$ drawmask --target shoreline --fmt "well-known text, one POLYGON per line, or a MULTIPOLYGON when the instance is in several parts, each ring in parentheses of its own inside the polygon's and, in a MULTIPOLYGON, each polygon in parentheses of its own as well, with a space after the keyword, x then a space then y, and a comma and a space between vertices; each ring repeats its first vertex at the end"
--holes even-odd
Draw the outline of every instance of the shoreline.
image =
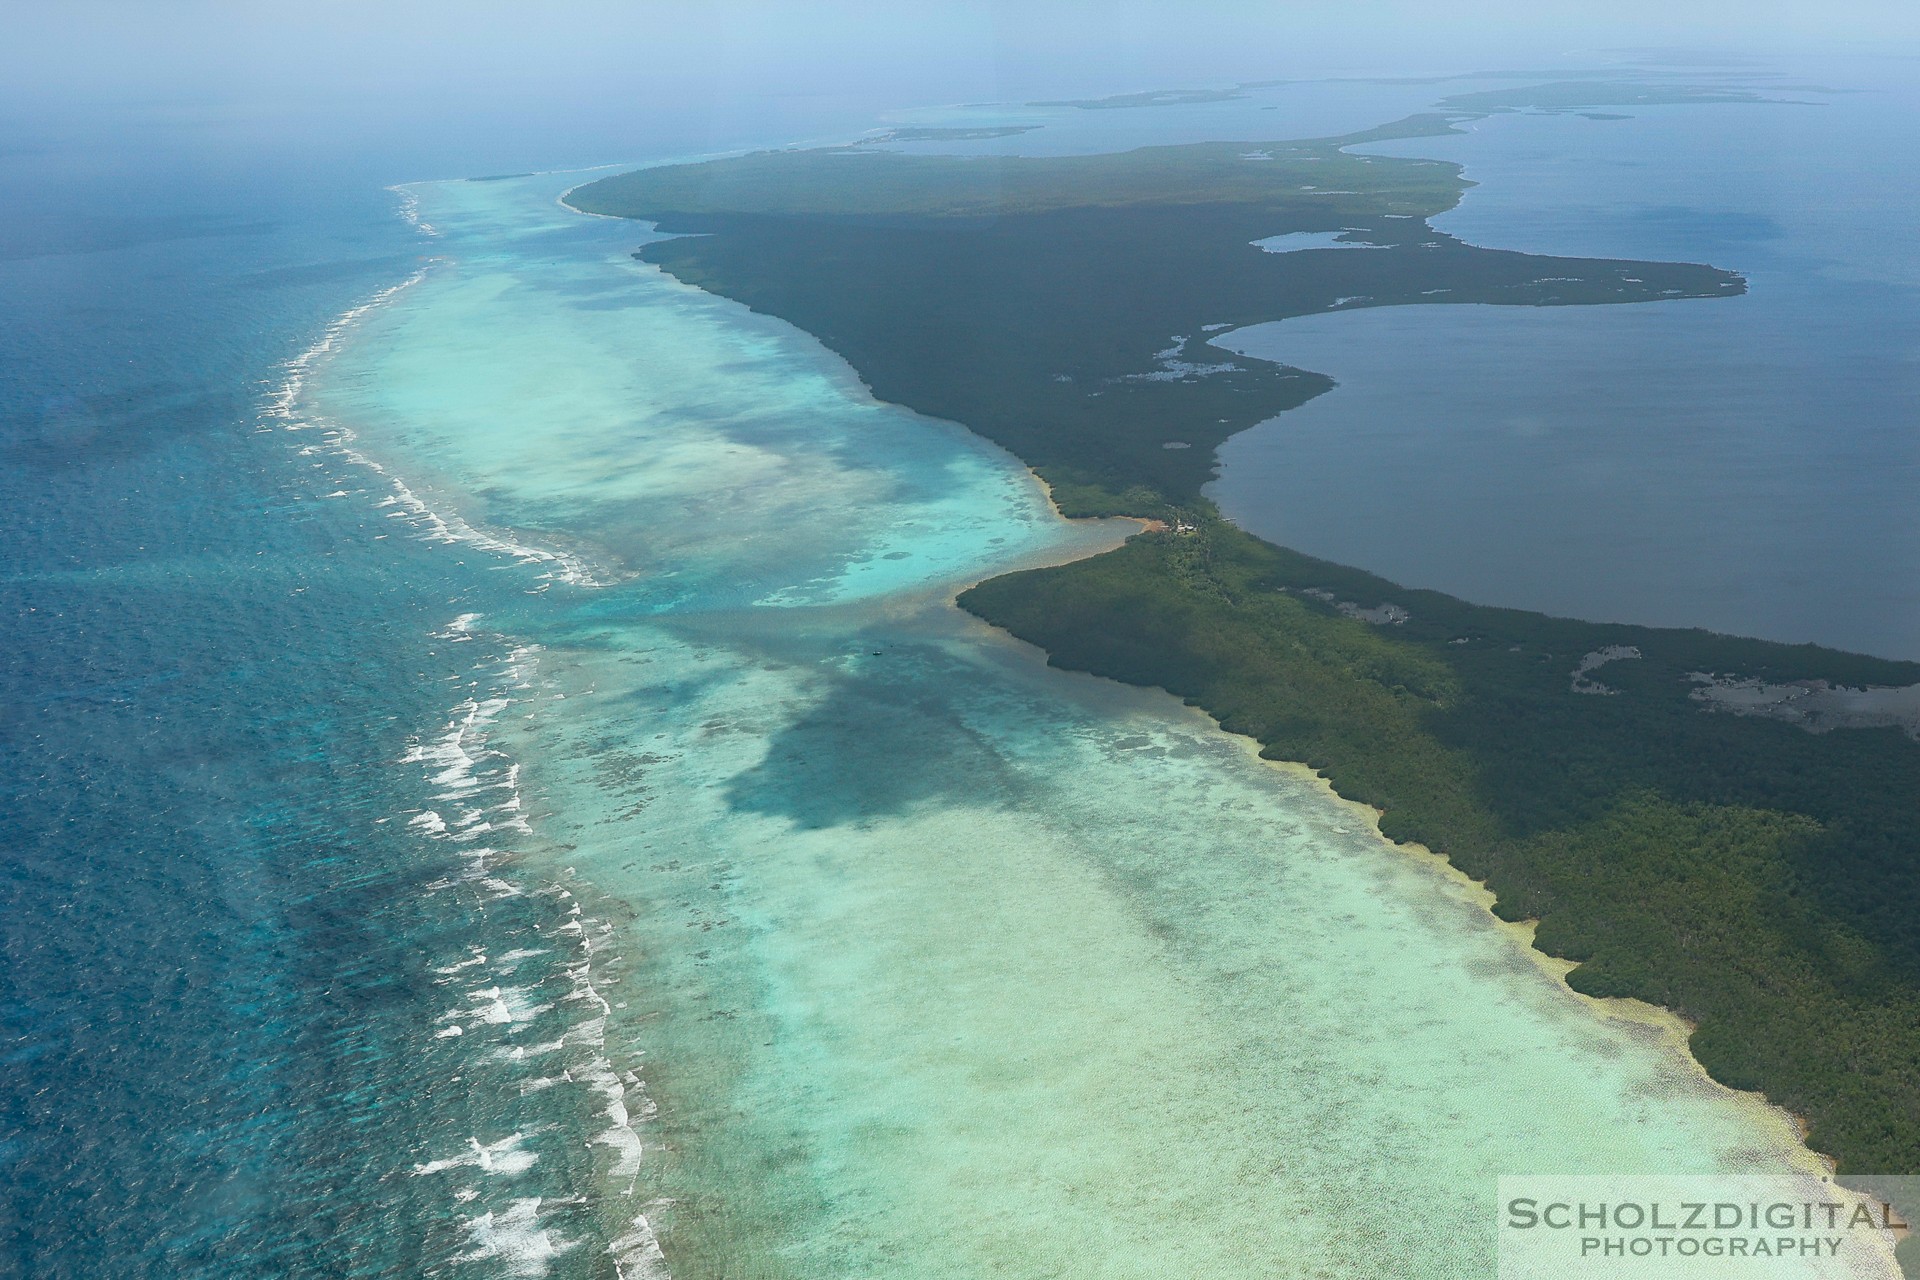
MULTIPOLYGON (((1504 920, 1494 908, 1501 897, 1489 880, 1460 865, 1452 853, 1440 852, 1422 840, 1395 838, 1383 829, 1384 810, 1345 793, 1325 769, 1296 758, 1267 756, 1257 735, 1226 726, 1200 698, 1180 695, 1156 680, 1131 680, 1078 665, 1058 668, 1130 687, 1157 690, 1181 701, 1266 763, 1284 773, 1306 779, 1366 821, 1372 833, 1402 855, 1444 869, 1446 876, 1473 891, 1479 906, 1500 926, 1498 932, 1524 951, 1530 961, 1564 993, 1578 998, 1590 1015, 1609 1021, 1644 1027, 1658 1036, 1665 1049, 1683 1059, 1691 1075, 1730 1097, 1748 1100, 1791 1127, 1795 1147, 1816 1163, 1821 1176, 1834 1177, 1841 1171, 1838 1154, 1813 1145, 1814 1125, 1811 1115, 1775 1099, 1762 1084, 1747 1088, 1726 1083, 1695 1053, 1692 1041, 1699 1024, 1668 1005, 1631 995, 1589 993, 1573 987, 1568 976, 1588 962, 1574 960, 1539 942, 1540 917, 1504 920)), ((1022 634, 1011 625, 962 606, 992 630, 1039 652, 1052 667, 1058 655, 1054 646, 1022 634)), ((1747 638, 1707 635, 1707 639, 1740 642, 1747 638)), ((1869 658, 1865 660, 1892 667, 1905 664, 1869 658)), ((1607 626, 1566 620, 1580 626, 1607 626)))
MULTIPOLYGON (((1344 795, 1324 772, 1305 762, 1267 757, 1258 738, 1227 728, 1210 710, 1159 685, 1138 684, 1093 672, 1055 666, 1051 650, 962 607, 955 596, 947 603, 993 639, 1037 658, 1056 674, 1076 676, 1126 689, 1156 693, 1177 701, 1179 708, 1234 744, 1242 754, 1279 775, 1300 781, 1357 819, 1384 852, 1428 871, 1482 915, 1508 951, 1538 973, 1562 1000, 1570 1002, 1596 1023, 1628 1028, 1649 1037, 1661 1055, 1699 1086, 1724 1099, 1772 1131, 1772 1149, 1790 1157, 1786 1173, 1827 1183, 1833 1193, 1873 1209, 1884 1195, 1844 1184, 1836 1157, 1811 1145, 1812 1123, 1808 1117, 1779 1102, 1760 1089, 1742 1089, 1719 1080, 1692 1051, 1692 1037, 1698 1025, 1674 1009, 1632 996, 1597 996, 1573 989, 1567 977, 1580 964, 1538 945, 1539 919, 1504 920, 1493 910, 1499 897, 1486 880, 1476 878, 1447 855, 1414 840, 1395 840, 1381 829, 1382 809, 1344 795)), ((1885 1246, 1879 1260, 1890 1280, 1906 1275, 1894 1251, 1898 1242, 1875 1239, 1885 1246)), ((1055 513, 1065 524, 1104 517, 1068 517, 1056 509, 1055 513)), ((1909 1219, 1912 1206, 1896 1205, 1909 1219)))
MULTIPOLYGON (((1566 978, 1580 963, 1542 948, 1537 942, 1539 919, 1504 920, 1493 911, 1498 896, 1485 879, 1476 878, 1447 855, 1419 842, 1395 840, 1381 829, 1382 809, 1342 794, 1327 775, 1306 762, 1267 757, 1257 737, 1230 729, 1204 707, 1158 685, 1138 684, 1093 672, 1054 667, 1052 651, 962 607, 957 595, 993 579, 984 577, 947 599, 954 609, 1002 639, 1039 655, 1053 670, 1134 689, 1148 689, 1173 698, 1266 767, 1306 782, 1362 821, 1377 841, 1396 855, 1427 867, 1470 895, 1494 926, 1493 930, 1568 997, 1597 1019, 1646 1028, 1654 1033, 1665 1050, 1710 1088, 1763 1109, 1794 1134, 1794 1146, 1813 1162, 1814 1168, 1795 1172, 1838 1173, 1835 1158, 1806 1144, 1812 1126, 1807 1118, 1768 1097, 1763 1091, 1738 1089, 1717 1079, 1692 1053, 1691 1038, 1697 1025, 1673 1009, 1630 996, 1595 996, 1575 990, 1566 978)), ((1062 514, 1054 505, 1054 515, 1066 524, 1126 518, 1142 525, 1141 533, 1165 531, 1164 523, 1141 517, 1073 517, 1062 514)), ((1029 467, 1030 473, 1052 499, 1051 486, 1029 467)), ((1105 553, 1091 552, 1065 564, 1105 553)))

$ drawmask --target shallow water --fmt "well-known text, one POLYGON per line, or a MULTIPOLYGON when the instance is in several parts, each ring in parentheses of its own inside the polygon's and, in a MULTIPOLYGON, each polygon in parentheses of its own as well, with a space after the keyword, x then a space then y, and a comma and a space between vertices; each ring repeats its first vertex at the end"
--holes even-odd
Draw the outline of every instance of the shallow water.
MULTIPOLYGON (((1167 696, 1060 673, 947 603, 966 580, 1111 545, 1131 526, 1067 526, 1015 461, 954 427, 874 404, 841 364, 805 335, 679 285, 626 256, 644 229, 570 215, 552 202, 564 178, 412 187, 441 261, 358 326, 314 376, 309 432, 390 467, 434 514, 393 502, 395 526, 521 547, 520 557, 456 541, 446 551, 511 565, 477 629, 514 638, 530 666, 490 738, 521 769, 526 857, 622 905, 595 941, 607 967, 608 1080, 645 1153, 607 1147, 596 1207, 629 1274, 659 1259, 677 1276, 807 1276, 1491 1274, 1493 1178, 1502 1173, 1816 1169, 1783 1114, 1704 1082, 1666 1023, 1574 998, 1444 865, 1382 843, 1367 818, 1302 773, 1270 765, 1167 696), (1356 1223, 1353 1205, 1395 1204, 1398 1228, 1356 1223)), ((524 1205, 544 1174, 536 1168, 453 1180, 524 1205)), ((538 1205, 513 1225, 523 1239, 546 1222, 538 1205)), ((586 1266, 584 1247, 550 1266, 586 1266)))

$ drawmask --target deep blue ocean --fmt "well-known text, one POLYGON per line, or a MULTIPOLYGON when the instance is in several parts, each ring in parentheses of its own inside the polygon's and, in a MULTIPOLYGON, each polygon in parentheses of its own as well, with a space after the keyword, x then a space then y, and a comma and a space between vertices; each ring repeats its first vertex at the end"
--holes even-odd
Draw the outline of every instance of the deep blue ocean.
MULTIPOLYGON (((8 529, 0 602, 0 770, 7 790, 0 838, 0 1272, 22 1275, 428 1274, 462 1247, 444 1205, 400 1173, 464 1140, 463 1112, 522 1106, 518 1097, 464 1086, 457 1041, 422 1039, 422 1010, 448 957, 550 926, 552 899, 457 887, 463 868, 393 818, 419 808, 430 778, 402 763, 508 656, 444 636, 449 603, 479 594, 486 581, 404 539, 374 539, 358 515, 316 500, 330 480, 262 417, 285 367, 341 312, 412 270, 420 245, 373 171, 328 176, 290 165, 149 163, 49 140, 43 152, 10 155, 0 227, 0 494, 8 529)), ((552 1140, 547 1160, 564 1164, 567 1142, 552 1140)))

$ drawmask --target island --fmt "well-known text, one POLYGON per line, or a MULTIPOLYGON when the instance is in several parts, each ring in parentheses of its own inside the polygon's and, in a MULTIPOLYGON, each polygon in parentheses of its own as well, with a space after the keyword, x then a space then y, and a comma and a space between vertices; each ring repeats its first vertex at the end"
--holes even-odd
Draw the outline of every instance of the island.
POLYGON ((905 143, 981 141, 1009 137, 1033 131, 1044 126, 1035 124, 968 127, 911 126, 884 130, 861 138, 856 145, 875 146, 905 143))
POLYGON ((1654 1002, 1690 1021, 1694 1056, 1722 1083, 1763 1093, 1806 1119, 1809 1143, 1854 1175, 1920 1168, 1920 729, 1894 710, 1912 705, 1920 664, 1707 633, 1577 621, 1473 604, 1266 544, 1225 521, 1203 494, 1222 440, 1329 390, 1329 378, 1214 348, 1209 336, 1245 325, 1346 308, 1467 303, 1550 306, 1738 296, 1746 281, 1713 265, 1540 256, 1466 244, 1430 225, 1470 185, 1455 164, 1354 153, 1355 144, 1442 134, 1495 111, 1592 111, 1660 102, 1759 101, 1739 91, 1585 82, 1451 99, 1436 110, 1343 138, 1149 147, 1107 156, 914 156, 862 146, 772 151, 622 174, 577 187, 565 199, 580 211, 652 221, 666 234, 636 255, 686 282, 796 324, 846 359, 879 398, 961 423, 1013 452, 1043 478, 1066 516, 1128 515, 1151 523, 1118 550, 1069 565, 1001 576, 963 592, 961 606, 1046 650, 1054 665, 1172 691, 1277 758, 1317 768, 1343 796, 1375 807, 1386 836, 1431 847, 1492 889, 1502 918, 1536 922, 1536 946, 1568 961, 1575 991, 1654 1002), (1373 251, 1323 247, 1266 253, 1256 241, 1313 232, 1373 251), (1821 715, 1785 714, 1797 690, 1823 691, 1821 715))

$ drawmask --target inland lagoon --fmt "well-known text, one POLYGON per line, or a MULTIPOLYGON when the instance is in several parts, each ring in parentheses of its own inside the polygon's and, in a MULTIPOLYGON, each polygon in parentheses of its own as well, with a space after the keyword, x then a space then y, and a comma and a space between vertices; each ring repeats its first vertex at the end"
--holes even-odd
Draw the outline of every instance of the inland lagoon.
POLYGON ((1920 657, 1920 532, 1910 515, 1920 464, 1915 448, 1919 270, 1907 230, 1919 191, 1909 169, 1879 160, 1916 146, 1916 97, 1907 63, 1860 58, 1806 69, 1813 82, 1765 91, 1774 101, 1637 106, 1600 113, 1500 113, 1451 135, 1361 147, 1361 151, 1459 162, 1475 185, 1434 226, 1473 243, 1526 250, 1710 262, 1739 271, 1750 286, 1739 298, 1535 311, 1469 306, 1360 309, 1239 330, 1214 338, 1219 347, 1328 374, 1339 388, 1230 442, 1211 496, 1248 530, 1289 547, 1472 600, 1600 621, 1694 627, 1910 659, 1920 657))

